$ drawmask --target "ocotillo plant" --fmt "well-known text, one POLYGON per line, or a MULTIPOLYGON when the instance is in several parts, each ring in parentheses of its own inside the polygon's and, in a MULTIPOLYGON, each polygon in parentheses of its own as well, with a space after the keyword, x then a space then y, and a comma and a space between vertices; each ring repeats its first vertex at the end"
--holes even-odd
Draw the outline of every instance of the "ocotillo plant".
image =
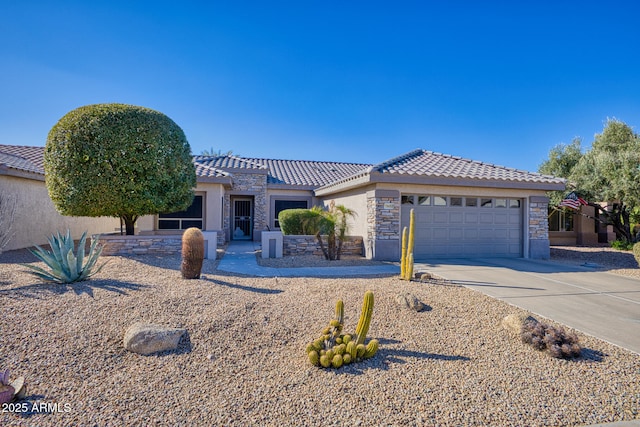
POLYGON ((415 214, 414 209, 411 209, 410 214, 410 221, 408 235, 408 242, 406 235, 407 234, 406 227, 403 229, 402 242, 401 267, 401 279, 410 281, 413 275, 414 261, 413 251, 414 247, 415 225, 415 214))
POLYGON ((181 271, 183 279, 196 279, 200 278, 201 271, 204 257, 204 236, 200 229, 193 227, 186 229, 182 237, 182 258, 181 271))

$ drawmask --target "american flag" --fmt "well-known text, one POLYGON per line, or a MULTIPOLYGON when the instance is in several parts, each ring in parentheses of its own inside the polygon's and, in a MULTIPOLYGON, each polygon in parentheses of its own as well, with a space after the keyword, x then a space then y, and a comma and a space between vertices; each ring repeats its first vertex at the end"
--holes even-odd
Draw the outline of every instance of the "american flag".
POLYGON ((588 203, 583 199, 578 196, 574 191, 566 195, 559 205, 560 207, 565 206, 575 210, 579 209, 581 205, 587 205, 588 203))

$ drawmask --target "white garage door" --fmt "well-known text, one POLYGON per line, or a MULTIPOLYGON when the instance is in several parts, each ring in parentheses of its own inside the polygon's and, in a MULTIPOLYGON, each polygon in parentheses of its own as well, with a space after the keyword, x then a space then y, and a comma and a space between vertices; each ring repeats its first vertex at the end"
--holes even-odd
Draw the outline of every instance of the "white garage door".
POLYGON ((518 199, 482 197, 435 196, 425 195, 403 195, 401 209, 401 227, 409 227, 410 210, 414 208, 416 217, 414 255, 415 260, 442 257, 522 257, 523 216, 522 201, 518 199))

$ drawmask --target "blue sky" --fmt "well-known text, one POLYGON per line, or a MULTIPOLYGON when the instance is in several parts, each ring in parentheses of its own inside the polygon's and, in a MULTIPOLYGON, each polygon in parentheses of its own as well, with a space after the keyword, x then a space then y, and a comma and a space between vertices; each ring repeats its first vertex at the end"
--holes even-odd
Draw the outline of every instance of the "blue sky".
POLYGON ((82 105, 113 102, 141 105, 163 112, 183 128, 195 154, 212 148, 252 157, 377 163, 420 147, 426 149, 535 172, 552 147, 580 136, 587 147, 609 116, 619 119, 636 128, 640 125, 640 7, 633 1, 538 1, 534 2, 484 1, 217 2, 113 1, 3 2, 0 7, 0 95, 0 144, 45 145, 48 130, 67 112, 82 105))

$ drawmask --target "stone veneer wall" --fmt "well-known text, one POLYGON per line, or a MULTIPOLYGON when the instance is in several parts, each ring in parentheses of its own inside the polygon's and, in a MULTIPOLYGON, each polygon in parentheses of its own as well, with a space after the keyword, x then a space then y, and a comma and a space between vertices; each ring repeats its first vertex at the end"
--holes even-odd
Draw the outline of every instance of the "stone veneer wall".
MULTIPOLYGON (((153 255, 181 255, 182 235, 121 235, 100 235, 99 245, 103 247, 102 255, 109 256, 153 255)), ((221 233, 217 232, 217 246, 221 246, 221 233)))
POLYGON ((103 248, 102 255, 108 256, 147 255, 172 255, 181 253, 181 235, 102 235, 100 238, 100 244, 103 248))
MULTIPOLYGON (((283 256, 300 256, 311 255, 324 256, 315 236, 311 235, 285 235, 283 238, 283 256)), ((360 236, 347 236, 347 240, 343 244, 342 251, 342 255, 348 255, 363 256, 363 238, 360 236)), ((326 244, 326 237, 324 237, 322 241, 326 244)))
POLYGON ((367 194, 367 239, 368 243, 367 252, 367 257, 376 259, 398 261, 400 256, 399 252, 400 226, 400 192, 393 190, 375 190, 367 194))
POLYGON ((239 197, 253 197, 254 200, 253 205, 253 220, 254 240, 259 239, 260 235, 256 231, 266 230, 268 225, 268 214, 267 187, 267 174, 251 174, 235 173, 233 177, 232 188, 224 196, 224 211, 223 226, 225 239, 230 239, 233 231, 231 223, 232 217, 231 198, 236 196, 239 197))
POLYGON ((529 257, 535 259, 550 259, 548 213, 548 197, 542 196, 532 196, 529 200, 529 220, 528 224, 529 244, 529 257))

